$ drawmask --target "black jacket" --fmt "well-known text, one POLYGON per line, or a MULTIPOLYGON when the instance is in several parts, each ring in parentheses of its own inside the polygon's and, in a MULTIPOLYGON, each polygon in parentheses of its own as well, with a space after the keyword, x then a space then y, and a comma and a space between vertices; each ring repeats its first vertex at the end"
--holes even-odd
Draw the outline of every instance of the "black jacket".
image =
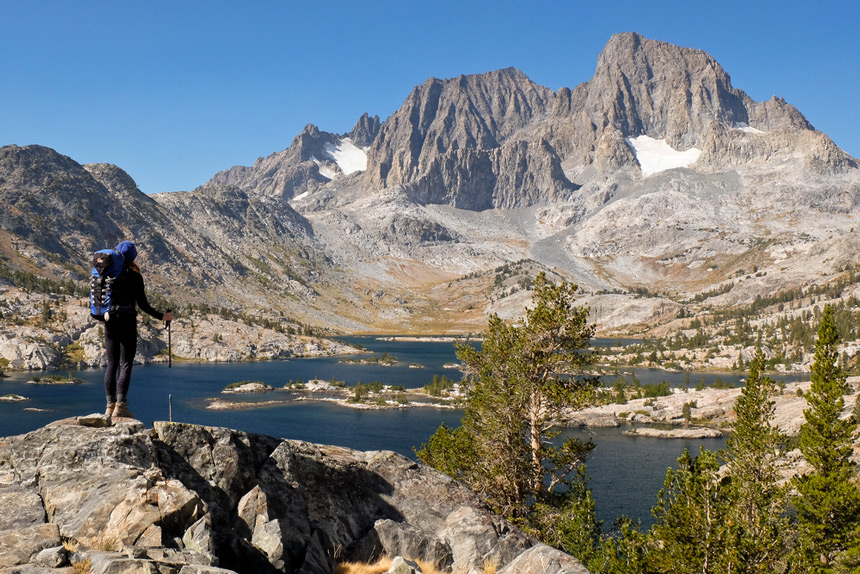
POLYGON ((118 316, 136 316, 135 304, 143 311, 159 320, 163 319, 163 314, 152 307, 149 303, 146 296, 142 274, 126 266, 116 279, 111 289, 112 307, 118 308, 118 316))

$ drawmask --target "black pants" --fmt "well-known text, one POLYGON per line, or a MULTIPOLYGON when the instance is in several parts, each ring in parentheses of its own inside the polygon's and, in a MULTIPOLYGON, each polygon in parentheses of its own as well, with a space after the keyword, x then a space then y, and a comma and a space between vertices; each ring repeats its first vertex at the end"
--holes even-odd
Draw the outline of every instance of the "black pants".
POLYGON ((105 340, 106 360, 107 364, 104 379, 106 397, 107 403, 126 402, 137 343, 137 331, 136 318, 133 316, 128 318, 112 318, 105 323, 105 340))

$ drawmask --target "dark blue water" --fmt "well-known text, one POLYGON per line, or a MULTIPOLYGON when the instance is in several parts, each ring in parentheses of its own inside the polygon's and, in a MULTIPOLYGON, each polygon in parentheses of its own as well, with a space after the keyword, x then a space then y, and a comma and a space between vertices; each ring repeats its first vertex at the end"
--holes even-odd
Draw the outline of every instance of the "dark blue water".
MULTIPOLYGON (((272 436, 338 445, 363 450, 389 449, 414 458, 413 449, 425 442, 443 421, 450 426, 458 426, 462 412, 433 408, 394 410, 358 410, 320 402, 302 402, 246 410, 214 411, 205 409, 206 399, 215 397, 230 383, 254 379, 278 388, 291 380, 334 379, 345 381, 347 385, 377 381, 416 389, 430 382, 435 374, 457 379, 461 372, 442 366, 456 361, 453 345, 447 342, 382 341, 369 337, 347 338, 378 354, 387 352, 397 357, 398 363, 392 367, 340 364, 340 358, 301 359, 286 361, 216 364, 139 365, 134 368, 128 404, 137 418, 149 426, 156 420, 168 420, 168 394, 173 396, 173 420, 195 424, 223 426, 272 436), (422 369, 410 368, 410 364, 422 364, 422 369)), ((566 429, 564 434, 593 439, 597 446, 587 465, 598 514, 607 527, 622 514, 651 523, 650 512, 666 474, 685 448, 697 453, 700 445, 712 450, 723 447, 723 439, 687 440, 667 440, 626 437, 621 434, 622 429, 566 429)), ((28 402, 0 402, 0 437, 28 432, 55 420, 104 410, 103 371, 97 368, 70 372, 86 382, 80 385, 29 385, 28 380, 51 373, 14 373, 0 380, 0 396, 12 393, 28 397, 28 402), (24 411, 28 408, 47 409, 43 412, 24 411)), ((658 382, 668 377, 675 387, 678 375, 661 371, 636 369, 637 378, 643 382, 658 382)), ((289 398, 288 391, 275 391, 264 394, 230 398, 240 400, 275 400, 289 398)), ((693 374, 691 378, 695 386, 700 376, 693 374)), ((611 385, 616 376, 607 377, 611 385)))

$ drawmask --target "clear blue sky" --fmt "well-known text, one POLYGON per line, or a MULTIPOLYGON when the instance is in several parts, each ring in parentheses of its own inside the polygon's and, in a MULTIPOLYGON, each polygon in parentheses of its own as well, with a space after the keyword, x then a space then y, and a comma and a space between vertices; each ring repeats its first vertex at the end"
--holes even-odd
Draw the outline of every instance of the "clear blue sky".
POLYGON ((193 189, 223 168, 252 164, 256 158, 286 148, 308 122, 334 133, 348 132, 364 111, 384 119, 400 106, 413 87, 431 77, 446 78, 514 66, 547 88, 572 87, 591 78, 600 51, 614 32, 636 31, 648 37, 709 51, 731 76, 734 85, 758 101, 781 95, 851 155, 860 156, 860 107, 856 98, 860 82, 860 1, 678 1, 404 0, 377 2, 262 0, 251 2, 211 0, 129 1, 0 0, 0 145, 47 145, 81 163, 104 162, 121 166, 146 193, 193 189))

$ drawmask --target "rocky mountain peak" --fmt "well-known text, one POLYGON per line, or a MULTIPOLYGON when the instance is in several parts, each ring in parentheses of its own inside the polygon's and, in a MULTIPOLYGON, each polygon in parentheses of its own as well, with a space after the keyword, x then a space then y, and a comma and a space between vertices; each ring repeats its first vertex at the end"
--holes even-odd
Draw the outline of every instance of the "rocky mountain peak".
POLYGON ((361 148, 369 147, 372 144, 379 132, 381 125, 380 119, 378 115, 370 117, 368 113, 364 113, 359 119, 353 129, 347 135, 355 145, 361 148))
POLYGON ((472 210, 530 204, 534 198, 566 196, 575 187, 564 177, 560 166, 561 160, 544 141, 520 138, 523 131, 545 118, 555 99, 554 92, 533 82, 515 67, 482 74, 466 75, 444 80, 432 78, 413 89, 401 108, 385 121, 368 154, 367 185, 373 188, 404 186, 414 199, 422 203, 445 203, 472 210), (536 173, 527 173, 534 162, 548 168, 536 173))
POLYGON ((379 135, 369 153, 369 164, 375 168, 369 175, 371 185, 390 186, 408 183, 425 174, 439 155, 464 149, 488 150, 499 147, 516 133, 536 119, 544 116, 554 94, 550 89, 536 85, 517 69, 510 68, 483 74, 465 75, 445 80, 430 78, 423 84, 414 88, 402 107, 383 123, 379 135))
POLYGON ((647 39, 636 33, 615 34, 599 56, 596 73, 590 82, 586 107, 599 113, 604 124, 620 131, 627 137, 646 135, 659 139, 666 139, 671 146, 680 150, 699 144, 705 137, 712 121, 720 121, 730 125, 749 125, 755 128, 747 106, 752 103, 747 95, 733 87, 729 76, 712 56, 703 51, 647 39))
POLYGON ((0 205, 0 229, 7 230, 42 250, 66 258, 74 258, 80 251, 92 251, 93 238, 119 238, 122 232, 106 212, 113 204, 107 189, 79 164, 70 158, 46 147, 36 145, 22 146, 11 145, 0 148, 0 205))
POLYGON ((83 168, 88 172, 100 183, 113 194, 118 195, 128 194, 130 192, 136 192, 136 194, 142 194, 138 188, 136 183, 130 175, 122 169, 115 165, 104 163, 83 164, 83 168))

